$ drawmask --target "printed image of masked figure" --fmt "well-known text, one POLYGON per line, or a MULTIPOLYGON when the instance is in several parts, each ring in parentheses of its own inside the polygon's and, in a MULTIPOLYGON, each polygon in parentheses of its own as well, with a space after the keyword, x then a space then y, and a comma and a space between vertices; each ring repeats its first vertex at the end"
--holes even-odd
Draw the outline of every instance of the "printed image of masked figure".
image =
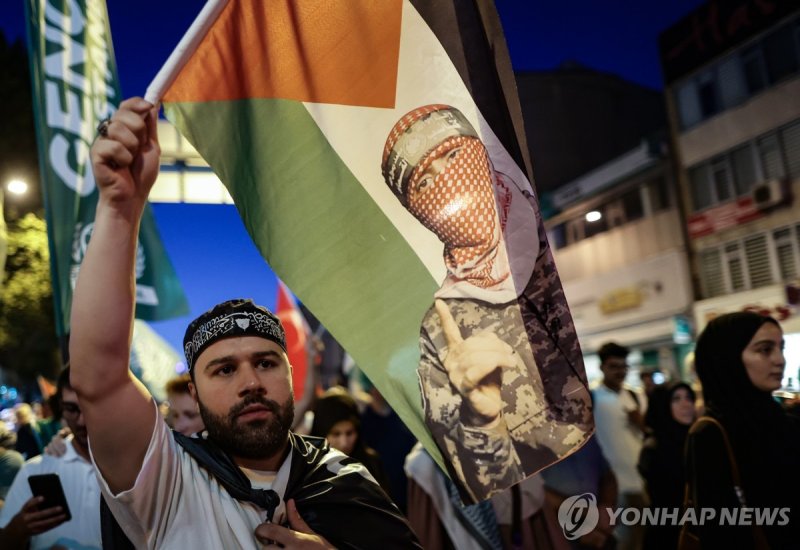
POLYGON ((443 243, 446 276, 421 324, 418 374, 426 424, 446 460, 450 474, 466 503, 483 500, 570 454, 584 443, 593 430, 591 406, 581 354, 564 295, 532 194, 520 188, 509 176, 494 170, 488 151, 472 125, 460 111, 448 105, 427 105, 409 112, 396 123, 385 143, 382 165, 383 178, 406 209, 443 243))

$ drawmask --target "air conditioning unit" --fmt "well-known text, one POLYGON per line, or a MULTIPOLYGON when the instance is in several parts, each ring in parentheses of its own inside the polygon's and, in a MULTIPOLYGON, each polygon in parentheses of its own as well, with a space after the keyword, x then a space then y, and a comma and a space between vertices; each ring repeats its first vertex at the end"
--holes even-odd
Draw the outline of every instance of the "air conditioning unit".
POLYGON ((784 179, 772 178, 755 186, 752 191, 752 196, 756 207, 760 210, 768 210, 787 202, 789 195, 788 182, 784 179))

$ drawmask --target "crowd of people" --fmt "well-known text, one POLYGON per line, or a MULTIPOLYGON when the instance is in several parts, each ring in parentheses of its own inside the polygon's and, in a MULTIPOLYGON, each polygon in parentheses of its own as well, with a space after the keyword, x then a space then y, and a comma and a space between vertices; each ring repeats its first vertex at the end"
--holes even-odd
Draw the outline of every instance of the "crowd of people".
MULTIPOLYGON (((628 375, 627 348, 611 342, 599 349, 603 377, 592 391, 597 433, 583 448, 555 465, 483 503, 464 506, 456 488, 364 375, 357 372, 354 385, 332 387, 316 396, 310 422, 297 424, 296 431, 326 440, 329 446, 361 463, 407 521, 424 548, 613 548, 678 549, 680 525, 613 526, 605 509, 622 507, 682 509, 688 502, 694 506, 793 508, 799 493, 789 472, 800 446, 797 417, 787 414, 770 395, 780 384, 783 372, 782 334, 777 321, 751 313, 735 313, 713 320, 699 339, 695 359, 706 408, 699 411, 695 387, 681 380, 633 388, 624 383, 628 375), (558 524, 558 509, 565 498, 586 493, 596 495, 600 517, 595 529, 574 541, 566 541, 558 524)), ((68 366, 61 374, 46 418, 37 417, 28 403, 15 406, 15 429, 0 425, 0 540, 3 548, 100 548, 104 539, 101 530, 101 489, 89 455, 88 434, 77 392, 71 386, 68 366), (27 478, 44 473, 58 473, 69 503, 71 518, 67 522, 62 510, 39 510, 40 498, 32 497, 27 478)), ((790 548, 797 539, 792 529, 773 527, 701 527, 690 533, 706 547, 790 548)), ((186 437, 201 437, 206 431, 200 407, 192 394, 192 377, 187 373, 168 381, 161 411, 167 426, 186 437)))
POLYGON ((596 431, 577 452, 483 501, 469 506, 438 458, 425 451, 370 382, 362 377, 359 392, 334 386, 317 395, 309 424, 296 418, 284 330, 276 315, 246 299, 220 303, 188 325, 183 343, 189 373, 168 382, 166 403, 159 406, 128 368, 134 289, 132 284, 138 223, 159 166, 155 108, 138 98, 123 103, 92 148, 93 167, 100 194, 95 225, 74 294, 69 364, 60 374, 47 418, 41 421, 27 404, 16 407, 16 430, 0 429, 0 548, 418 548, 648 549, 653 548, 796 548, 799 523, 733 527, 623 524, 613 521, 608 509, 711 507, 795 508, 800 490, 793 468, 800 449, 800 425, 771 395, 780 387, 785 367, 782 330, 776 320, 753 313, 733 313, 713 319, 698 338, 694 367, 702 385, 702 411, 696 386, 679 381, 629 388, 628 349, 611 341, 598 350, 602 380, 590 391, 596 431), (559 510, 567 498, 589 493, 596 498, 599 516, 593 529, 570 541, 560 525, 559 510), (35 476, 57 473, 68 507, 49 504, 30 490, 35 476), (96 331, 96 311, 105 311, 104 331, 96 331))

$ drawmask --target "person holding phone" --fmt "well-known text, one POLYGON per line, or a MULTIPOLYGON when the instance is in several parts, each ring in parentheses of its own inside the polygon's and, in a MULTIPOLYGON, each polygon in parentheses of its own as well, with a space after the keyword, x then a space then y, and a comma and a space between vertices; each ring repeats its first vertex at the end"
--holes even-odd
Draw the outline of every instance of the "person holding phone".
POLYGON ((8 492, 5 503, 0 513, 0 548, 11 550, 29 548, 33 550, 57 547, 91 549, 101 549, 100 510, 100 489, 90 460, 87 431, 77 396, 69 381, 70 368, 66 367, 60 375, 57 386, 57 395, 60 400, 64 419, 73 434, 66 441, 66 452, 60 457, 41 455, 29 460, 20 470, 8 492), (45 474, 57 474, 56 479, 45 474), (64 499, 58 497, 62 491, 64 499))

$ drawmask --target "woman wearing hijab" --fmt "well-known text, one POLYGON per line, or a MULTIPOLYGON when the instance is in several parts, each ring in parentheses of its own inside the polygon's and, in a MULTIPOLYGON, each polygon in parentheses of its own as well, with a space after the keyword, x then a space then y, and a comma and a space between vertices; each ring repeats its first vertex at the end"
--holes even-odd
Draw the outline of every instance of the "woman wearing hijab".
MULTIPOLYGON (((688 383, 678 382, 669 385, 656 387, 651 394, 645 419, 645 423, 650 433, 644 444, 638 461, 638 470, 644 480, 652 508, 680 508, 683 502, 685 481, 684 458, 684 450, 687 434, 696 417, 695 404, 696 394, 688 383)), ((647 526, 643 548, 671 550, 676 548, 680 531, 680 526, 647 526)))
POLYGON ((376 451, 368 447, 361 441, 360 432, 360 416, 355 400, 341 388, 335 387, 330 389, 317 400, 313 408, 314 420, 310 431, 310 435, 327 439, 329 445, 363 464, 387 494, 391 496, 388 479, 386 475, 379 456, 376 451))
POLYGON ((716 425, 701 419, 690 431, 687 443, 687 472, 690 494, 695 509, 707 507, 716 509, 717 518, 691 530, 698 538, 703 548, 797 548, 800 543, 800 522, 794 515, 800 511, 800 478, 795 474, 800 453, 800 423, 785 412, 771 394, 781 386, 785 364, 783 353, 783 334, 777 320, 750 312, 738 312, 718 317, 711 321, 698 339, 695 353, 696 369, 703 386, 707 415, 720 423, 725 433, 716 425), (746 507, 776 512, 771 525, 755 526, 719 526, 718 519, 722 508, 735 509, 746 507), (742 486, 735 489, 731 462, 723 436, 727 435, 742 486))

